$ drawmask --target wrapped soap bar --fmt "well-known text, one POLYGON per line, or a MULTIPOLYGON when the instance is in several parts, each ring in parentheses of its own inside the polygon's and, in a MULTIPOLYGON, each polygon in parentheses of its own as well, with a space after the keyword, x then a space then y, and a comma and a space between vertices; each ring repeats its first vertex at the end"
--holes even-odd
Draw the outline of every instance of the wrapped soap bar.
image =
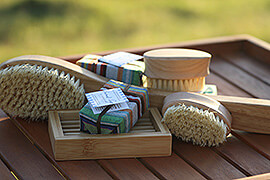
MULTIPOLYGON (((101 125, 101 134, 110 134, 121 133, 125 133, 129 132, 132 127, 134 126, 138 119, 138 108, 136 103, 134 102, 128 102, 128 105, 130 109, 120 110, 118 111, 108 112, 102 116, 101 125)), ((99 114, 94 114, 91 108, 89 103, 88 103, 81 109, 80 113, 80 117, 81 131, 86 132, 92 134, 97 134, 97 128, 96 126, 99 114)))
MULTIPOLYGON (((130 109, 120 110, 106 113, 102 116, 101 121, 101 134, 120 133, 125 133, 129 132, 132 127, 134 126, 137 121, 149 107, 149 97, 147 89, 142 87, 138 87, 127 85, 121 82, 113 80, 110 80, 100 89, 103 90, 115 88, 121 88, 129 101, 128 105, 130 109)), ((94 114, 91 108, 89 102, 81 109, 80 114, 81 127, 81 131, 87 132, 93 134, 97 134, 97 121, 100 114, 94 114)))
POLYGON ((144 69, 144 62, 142 61, 133 61, 123 65, 119 66, 117 66, 110 64, 97 61, 103 56, 90 55, 86 55, 86 56, 76 62, 76 64, 91 71, 95 73, 111 79, 117 80, 125 83, 139 86, 142 85, 142 80, 144 69))

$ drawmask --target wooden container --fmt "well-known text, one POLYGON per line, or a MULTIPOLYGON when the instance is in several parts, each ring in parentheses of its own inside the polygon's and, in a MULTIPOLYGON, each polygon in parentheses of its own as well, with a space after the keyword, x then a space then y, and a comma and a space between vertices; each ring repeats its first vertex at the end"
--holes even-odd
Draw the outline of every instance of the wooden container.
POLYGON ((139 119, 136 125, 131 129, 130 133, 114 134, 104 135, 106 134, 94 135, 80 132, 79 110, 61 110, 49 111, 49 122, 48 126, 49 130, 49 134, 54 155, 56 160, 70 160, 93 159, 119 158, 134 157, 146 157, 167 156, 171 156, 172 137, 167 127, 161 124, 161 120, 162 118, 157 108, 150 108, 143 118, 139 119))

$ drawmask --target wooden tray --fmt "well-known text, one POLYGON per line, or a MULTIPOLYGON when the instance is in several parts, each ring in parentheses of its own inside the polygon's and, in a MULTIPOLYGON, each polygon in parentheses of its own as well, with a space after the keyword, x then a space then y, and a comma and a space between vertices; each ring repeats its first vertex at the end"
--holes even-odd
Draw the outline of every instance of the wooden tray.
MULTIPOLYGON (((189 143, 182 142, 181 140, 172 137, 173 141, 172 155, 168 157, 116 159, 89 160, 77 161, 55 161, 48 133, 48 127, 47 122, 29 122, 23 119, 17 118, 10 121, 3 112, 0 111, 0 171, 1 177, 5 178, 5 174, 13 173, 20 179, 60 179, 59 174, 63 176, 67 179, 138 179, 234 179, 247 177, 249 180, 252 176, 265 173, 269 173, 264 176, 260 176, 261 179, 269 179, 270 175, 270 135, 243 132, 233 130, 232 134, 222 146, 213 148, 195 146, 189 143)), ((239 36, 223 37, 170 44, 154 46, 143 48, 125 49, 121 51, 128 51, 133 53, 142 54, 146 51, 157 48, 182 47, 202 50, 212 53, 213 57, 210 68, 211 72, 205 81, 209 84, 216 84, 218 88, 218 94, 225 95, 270 99, 270 44, 250 36, 239 36)), ((77 55, 62 58, 71 62, 75 62, 84 55, 77 55)), ((92 53, 102 55, 112 53, 108 52, 92 53)))
POLYGON ((157 108, 150 108, 150 110, 145 114, 143 118, 139 119, 135 126, 131 129, 130 133, 114 134, 104 135, 106 134, 94 135, 80 132, 79 110, 67 110, 49 111, 49 121, 48 126, 51 143, 53 149, 55 160, 96 159, 113 158, 136 157, 171 156, 171 151, 172 137, 167 127, 162 125, 161 120, 162 118, 157 108))

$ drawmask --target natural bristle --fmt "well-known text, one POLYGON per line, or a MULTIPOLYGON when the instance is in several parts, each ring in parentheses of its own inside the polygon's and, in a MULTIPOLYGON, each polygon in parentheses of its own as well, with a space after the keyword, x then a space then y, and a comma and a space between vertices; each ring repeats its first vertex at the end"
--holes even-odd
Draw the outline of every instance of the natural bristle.
POLYGON ((227 125, 223 121, 219 119, 219 117, 214 115, 214 113, 207 110, 198 109, 197 107, 187 106, 183 104, 180 104, 176 106, 175 105, 168 108, 165 113, 163 118, 163 122, 167 125, 170 130, 176 137, 180 138, 184 141, 188 142, 190 141, 197 145, 204 146, 217 146, 222 143, 226 140, 227 129, 227 125))
POLYGON ((57 69, 49 69, 45 67, 34 65, 24 64, 22 65, 10 66, 4 69, 0 70, 0 108, 10 115, 17 116, 23 118, 28 118, 32 120, 42 119, 46 119, 47 117, 48 110, 61 109, 78 109, 82 107, 84 103, 85 98, 83 85, 79 86, 79 80, 75 81, 74 77, 70 78, 70 75, 63 72, 59 73, 57 69))
POLYGON ((191 79, 175 80, 157 79, 147 77, 145 81, 144 82, 144 86, 149 88, 166 90, 171 91, 191 91, 195 92, 202 91, 205 85, 205 77, 200 77, 191 79))

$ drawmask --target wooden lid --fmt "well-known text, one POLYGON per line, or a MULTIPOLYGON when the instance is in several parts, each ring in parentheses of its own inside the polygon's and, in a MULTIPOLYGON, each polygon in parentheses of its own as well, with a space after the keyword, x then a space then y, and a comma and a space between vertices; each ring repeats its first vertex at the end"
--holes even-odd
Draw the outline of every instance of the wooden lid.
POLYGON ((231 129, 232 117, 230 113, 221 103, 214 99, 196 93, 180 92, 176 92, 178 93, 173 93, 167 96, 164 100, 162 111, 163 116, 164 114, 168 108, 174 105, 183 104, 190 106, 198 107, 200 109, 207 110, 214 113, 218 115, 220 119, 222 119, 224 123, 228 126, 227 132, 229 133, 231 129))
POLYGON ((145 69, 145 73, 148 77, 152 78, 161 79, 172 79, 170 80, 179 79, 191 79, 199 77, 206 77, 209 73, 209 65, 211 57, 209 53, 197 50, 186 49, 174 48, 169 49, 158 49, 149 51, 144 53, 145 69))

